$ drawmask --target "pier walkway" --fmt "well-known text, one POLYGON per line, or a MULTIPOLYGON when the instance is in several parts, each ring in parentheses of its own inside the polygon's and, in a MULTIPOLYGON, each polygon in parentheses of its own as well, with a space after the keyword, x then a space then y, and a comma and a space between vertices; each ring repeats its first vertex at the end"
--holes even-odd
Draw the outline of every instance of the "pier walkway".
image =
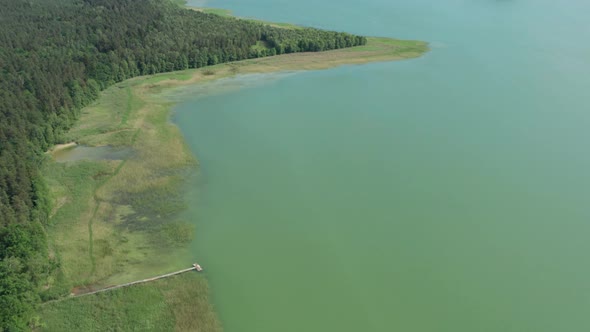
POLYGON ((145 279, 122 284, 106 287, 101 289, 83 293, 77 294, 71 294, 68 296, 44 302, 42 305, 46 305, 50 303, 59 302, 65 300, 104 292, 122 288, 153 281, 166 278, 191 271, 195 271, 200 272, 204 270, 199 264, 195 263, 191 268, 189 268, 169 273, 145 279))
POLYGON ((198 271, 197 267, 193 265, 193 267, 157 276, 145 279, 108 287, 98 290, 80 294, 70 296, 69 298, 79 297, 89 295, 95 294, 121 288, 139 284, 153 281, 169 277, 187 272, 195 270, 198 271))

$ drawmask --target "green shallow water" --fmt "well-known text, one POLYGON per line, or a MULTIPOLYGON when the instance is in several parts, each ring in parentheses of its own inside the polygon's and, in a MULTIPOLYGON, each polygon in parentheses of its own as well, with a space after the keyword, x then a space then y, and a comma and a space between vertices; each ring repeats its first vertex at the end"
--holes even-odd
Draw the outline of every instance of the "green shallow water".
POLYGON ((359 33, 427 40, 433 51, 418 60, 344 67, 324 71, 248 76, 222 81, 206 88, 198 87, 176 109, 175 119, 202 165, 190 196, 189 219, 196 221, 197 235, 193 245, 194 257, 206 268, 214 303, 227 331, 450 331, 578 332, 590 330, 590 154, 590 103, 586 95, 590 82, 590 47, 583 39, 590 31, 586 18, 590 3, 579 1, 560 3, 545 1, 398 1, 368 0, 361 5, 351 1, 218 0, 207 5, 232 9, 236 14, 359 33))

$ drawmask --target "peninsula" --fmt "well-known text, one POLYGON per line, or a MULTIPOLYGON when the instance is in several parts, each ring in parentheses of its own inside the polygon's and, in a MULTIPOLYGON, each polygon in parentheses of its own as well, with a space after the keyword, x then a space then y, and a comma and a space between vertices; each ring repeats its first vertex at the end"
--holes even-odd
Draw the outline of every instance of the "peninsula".
MULTIPOLYGON (((204 43, 184 53, 167 50, 133 54, 116 51, 126 43, 133 44, 134 40, 128 41, 108 39, 100 29, 108 30, 109 10, 118 6, 113 15, 121 15, 127 10, 145 10, 144 15, 151 17, 159 11, 185 19, 190 16, 166 5, 151 1, 147 9, 128 1, 116 5, 110 0, 96 0, 86 8, 73 6, 63 20, 74 21, 91 12, 104 16, 92 45, 100 56, 85 55, 83 49, 75 49, 79 54, 71 59, 69 76, 55 85, 55 95, 45 94, 50 88, 44 82, 26 81, 32 86, 42 86, 34 91, 46 101, 42 114, 29 129, 35 139, 30 144, 38 149, 41 160, 49 155, 42 152, 61 142, 58 150, 96 147, 122 149, 126 153, 107 158, 100 154, 76 162, 36 161, 38 170, 17 179, 29 178, 34 181, 11 186, 30 186, 36 200, 31 209, 38 209, 30 226, 17 225, 16 220, 28 218, 15 207, 0 202, 7 219, 0 229, 3 235, 16 234, 34 239, 19 247, 7 242, 1 245, 14 255, 9 260, 34 261, 37 267, 26 265, 20 270, 6 274, 5 283, 21 278, 30 284, 20 284, 18 294, 5 294, 18 310, 10 313, 6 306, 0 316, 8 327, 21 328, 26 325, 40 330, 141 330, 146 329, 220 331, 221 327, 208 297, 207 281, 203 275, 189 273, 166 279, 68 300, 69 294, 85 294, 102 288, 176 270, 192 261, 187 248, 195 231, 192 224, 181 218, 181 212, 186 204, 182 189, 198 166, 197 158, 189 151, 178 128, 168 120, 175 101, 167 98, 167 91, 184 85, 201 84, 236 75, 290 71, 327 69, 338 66, 408 59, 421 56, 429 49, 425 42, 373 37, 369 38, 290 25, 232 18, 224 11, 182 9, 204 22, 200 27, 206 29, 225 25, 228 39, 239 31, 252 31, 218 49, 212 47, 214 38, 204 33, 196 38, 204 43), (111 69, 104 64, 107 57, 112 57, 111 69), (258 33, 263 37, 247 41, 258 33), (91 75, 79 79, 75 75, 91 75), (49 122, 39 120, 46 115, 49 122)), ((135 31, 128 25, 128 34, 160 47, 176 47, 171 40, 162 40, 162 35, 142 36, 142 30, 135 31)), ((47 64, 47 72, 60 73, 59 63, 47 64)), ((17 159, 24 146, 18 145, 11 154, 17 159)), ((29 93, 22 92, 23 98, 35 98, 29 93)), ((10 11, 21 12, 16 6, 10 11)), ((26 107, 37 107, 34 102, 26 107)))

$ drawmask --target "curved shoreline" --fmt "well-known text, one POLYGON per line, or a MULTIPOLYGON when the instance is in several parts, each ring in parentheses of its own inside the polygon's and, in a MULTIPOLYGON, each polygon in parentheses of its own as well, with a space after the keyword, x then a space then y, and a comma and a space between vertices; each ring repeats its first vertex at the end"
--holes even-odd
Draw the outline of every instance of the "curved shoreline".
MULTIPOLYGON (((51 163, 44 172, 58 207, 54 214, 53 227, 49 233, 53 249, 62 259, 65 285, 91 287, 138 279, 143 276, 169 270, 185 262, 190 253, 186 252, 187 243, 193 240, 185 235, 191 232, 184 223, 175 217, 183 206, 182 187, 188 171, 192 172, 197 163, 195 157, 185 144, 182 133, 169 119, 175 103, 165 95, 172 88, 210 82, 240 74, 267 73, 298 70, 321 70, 339 66, 406 59, 419 57, 428 50, 427 43, 383 38, 368 38, 368 45, 316 53, 297 53, 253 59, 201 68, 134 78, 115 85, 102 92, 98 102, 84 109, 81 117, 66 138, 79 144, 94 146, 107 145, 132 147, 137 153, 133 158, 116 161, 94 160, 67 166, 51 163), (147 233, 133 228, 151 220, 168 222, 168 217, 173 220, 171 228, 156 228, 147 233), (157 202, 151 197, 160 198, 163 194, 171 198, 156 209, 157 202), (83 253, 79 250, 85 246, 93 249, 83 253), (127 219, 136 215, 137 221, 130 223, 127 219), (150 214, 142 214, 141 208, 154 212, 150 214)), ((209 326, 215 331, 219 327, 206 293, 207 283, 203 276, 189 277, 198 285, 199 292, 193 295, 200 300, 201 306, 194 310, 204 311, 208 321, 193 323, 209 326)), ((58 318, 67 307, 63 302, 48 305, 43 309, 45 318, 52 315, 58 318)), ((73 300, 79 305, 92 305, 91 297, 73 300)), ((159 284, 140 286, 161 292, 159 284)), ((166 282, 167 287, 174 288, 175 278, 166 282)), ((169 306, 189 304, 170 301, 169 306)), ((109 301, 111 295, 104 295, 101 301, 109 301)), ((191 281, 184 278, 180 282, 185 284, 191 281)))

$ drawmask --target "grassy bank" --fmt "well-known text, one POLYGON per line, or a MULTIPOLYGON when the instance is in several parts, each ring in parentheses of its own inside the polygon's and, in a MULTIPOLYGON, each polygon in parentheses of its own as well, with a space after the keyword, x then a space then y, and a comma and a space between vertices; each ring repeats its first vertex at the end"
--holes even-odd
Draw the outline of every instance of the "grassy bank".
POLYGON ((207 282, 203 277, 194 273, 188 273, 168 279, 160 280, 155 282, 117 290, 111 292, 57 302, 43 308, 44 325, 47 330, 58 331, 191 331, 197 332, 222 331, 212 309, 208 297, 207 282))
MULTIPOLYGON (((418 57, 427 50, 427 44, 417 41, 406 41, 383 38, 369 38, 366 46, 316 53, 297 53, 224 64, 209 67, 131 79, 106 89, 95 104, 83 110, 81 118, 68 134, 67 140, 90 146, 108 145, 129 147, 134 152, 124 160, 92 160, 68 163, 49 162, 43 172, 50 185, 54 206, 48 231, 51 244, 51 253, 59 258, 61 268, 48 285, 47 299, 72 292, 77 293, 143 278, 188 267, 192 262, 186 248, 195 231, 192 224, 180 218, 180 212, 184 209, 183 184, 199 165, 185 144, 179 129, 168 121, 173 103, 165 97, 167 89, 186 85, 204 83, 238 74, 265 73, 281 71, 325 69, 341 65, 396 60, 418 57)), ((42 307, 41 319, 47 330, 142 330, 215 331, 220 329, 208 300, 206 280, 201 276, 190 273, 185 276, 100 294, 48 303, 42 307)))

